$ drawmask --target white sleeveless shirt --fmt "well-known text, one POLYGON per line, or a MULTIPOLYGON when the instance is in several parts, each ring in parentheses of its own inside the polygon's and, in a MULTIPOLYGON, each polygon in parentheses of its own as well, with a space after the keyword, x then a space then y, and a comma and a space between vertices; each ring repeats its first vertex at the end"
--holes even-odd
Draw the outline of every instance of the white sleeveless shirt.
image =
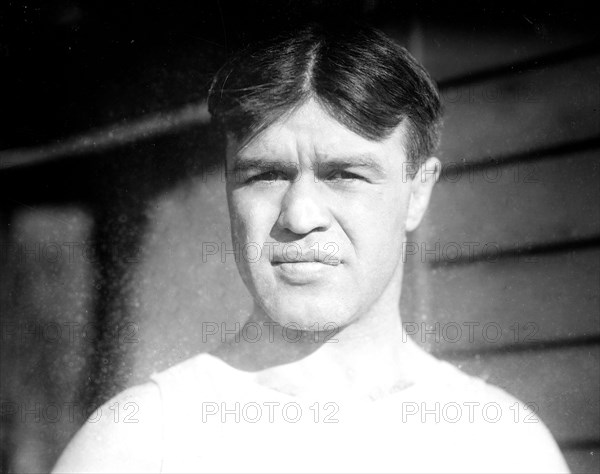
POLYGON ((546 468, 531 457, 531 445, 526 440, 546 429, 536 417, 503 391, 465 374, 447 363, 429 357, 420 369, 421 377, 411 386, 374 401, 356 401, 350 396, 335 400, 295 397, 259 385, 250 379, 250 375, 236 370, 211 354, 201 354, 150 378, 160 389, 163 412, 162 472, 542 472, 546 468))

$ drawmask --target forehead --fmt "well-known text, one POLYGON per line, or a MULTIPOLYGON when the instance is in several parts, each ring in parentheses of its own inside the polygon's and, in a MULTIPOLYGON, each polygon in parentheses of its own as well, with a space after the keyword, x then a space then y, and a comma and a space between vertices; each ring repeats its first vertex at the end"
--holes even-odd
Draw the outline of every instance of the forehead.
POLYGON ((312 159, 318 157, 354 155, 376 155, 385 161, 387 157, 393 156, 395 161, 404 161, 406 157, 404 151, 405 128, 404 124, 399 125, 390 136, 380 141, 369 140, 357 134, 340 123, 332 117, 315 101, 311 99, 300 107, 268 127, 241 149, 238 149, 236 141, 228 135, 227 151, 228 159, 241 159, 259 156, 263 158, 276 157, 280 159, 293 159, 303 157, 312 159))

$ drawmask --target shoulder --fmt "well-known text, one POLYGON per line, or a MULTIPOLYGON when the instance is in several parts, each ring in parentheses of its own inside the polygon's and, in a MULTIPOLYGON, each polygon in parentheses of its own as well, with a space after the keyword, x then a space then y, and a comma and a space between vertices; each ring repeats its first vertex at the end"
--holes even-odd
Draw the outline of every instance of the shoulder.
POLYGON ((445 362, 439 362, 439 380, 435 383, 442 394, 435 396, 441 398, 441 421, 453 423, 457 415, 457 407, 462 410, 461 424, 468 439, 468 454, 472 459, 481 458, 481 466, 486 465, 486 458, 490 470, 497 472, 558 472, 563 473, 569 470, 559 449, 549 430, 538 416, 538 406, 533 401, 523 402, 500 388, 468 374, 445 362))
POLYGON ((494 419, 489 416, 482 421, 490 427, 486 431, 493 433, 489 438, 493 441, 492 454, 498 461, 498 465, 506 472, 551 473, 568 473, 569 469, 556 442, 548 428, 539 417, 537 412, 539 408, 535 402, 524 402, 516 398, 500 388, 482 381, 483 402, 492 407, 491 411, 497 411, 499 419, 496 423, 491 423, 494 419))
POLYGON ((151 382, 127 389, 108 401, 91 415, 70 443, 60 458, 53 471, 54 473, 115 472, 159 472, 161 467, 162 407, 160 390, 155 383, 151 382))

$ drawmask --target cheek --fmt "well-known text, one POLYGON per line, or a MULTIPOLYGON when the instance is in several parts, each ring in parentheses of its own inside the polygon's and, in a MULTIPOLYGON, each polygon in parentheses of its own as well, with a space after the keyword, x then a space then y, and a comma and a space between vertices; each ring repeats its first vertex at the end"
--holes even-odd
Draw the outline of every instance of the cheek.
POLYGON ((382 194, 373 199, 366 199, 361 203, 356 202, 341 209, 338 215, 340 224, 355 248, 356 253, 359 258, 362 256, 379 261, 396 254, 404 240, 405 224, 407 213, 407 201, 404 196, 397 192, 392 192, 388 194, 382 194))
POLYGON ((392 216, 379 214, 370 216, 375 218, 368 220, 366 219, 362 220, 362 226, 356 230, 351 238, 354 242, 355 250, 358 257, 366 266, 381 265, 385 266, 389 263, 394 263, 404 240, 404 230, 400 220, 395 221, 392 216))

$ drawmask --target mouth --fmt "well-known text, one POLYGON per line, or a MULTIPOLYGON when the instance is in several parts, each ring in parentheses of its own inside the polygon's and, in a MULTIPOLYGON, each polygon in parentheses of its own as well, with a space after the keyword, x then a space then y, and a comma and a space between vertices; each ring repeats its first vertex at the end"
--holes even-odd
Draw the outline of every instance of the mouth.
POLYGON ((290 284, 297 285, 304 285, 318 282, 332 273, 341 262, 333 262, 329 263, 316 260, 297 260, 295 261, 273 261, 272 264, 277 274, 285 281, 290 284))
POLYGON ((288 265, 307 265, 312 264, 317 265, 338 266, 341 262, 338 260, 329 260, 307 259, 299 259, 295 260, 291 259, 276 259, 271 262, 273 266, 288 265))
POLYGON ((294 265, 298 265, 310 267, 311 264, 318 265, 322 265, 335 267, 342 263, 340 258, 334 254, 327 254, 323 252, 314 251, 310 249, 304 251, 299 250, 294 253, 292 252, 293 255, 289 255, 284 252, 278 252, 272 256, 271 263, 273 266, 288 265, 286 264, 294 265))

